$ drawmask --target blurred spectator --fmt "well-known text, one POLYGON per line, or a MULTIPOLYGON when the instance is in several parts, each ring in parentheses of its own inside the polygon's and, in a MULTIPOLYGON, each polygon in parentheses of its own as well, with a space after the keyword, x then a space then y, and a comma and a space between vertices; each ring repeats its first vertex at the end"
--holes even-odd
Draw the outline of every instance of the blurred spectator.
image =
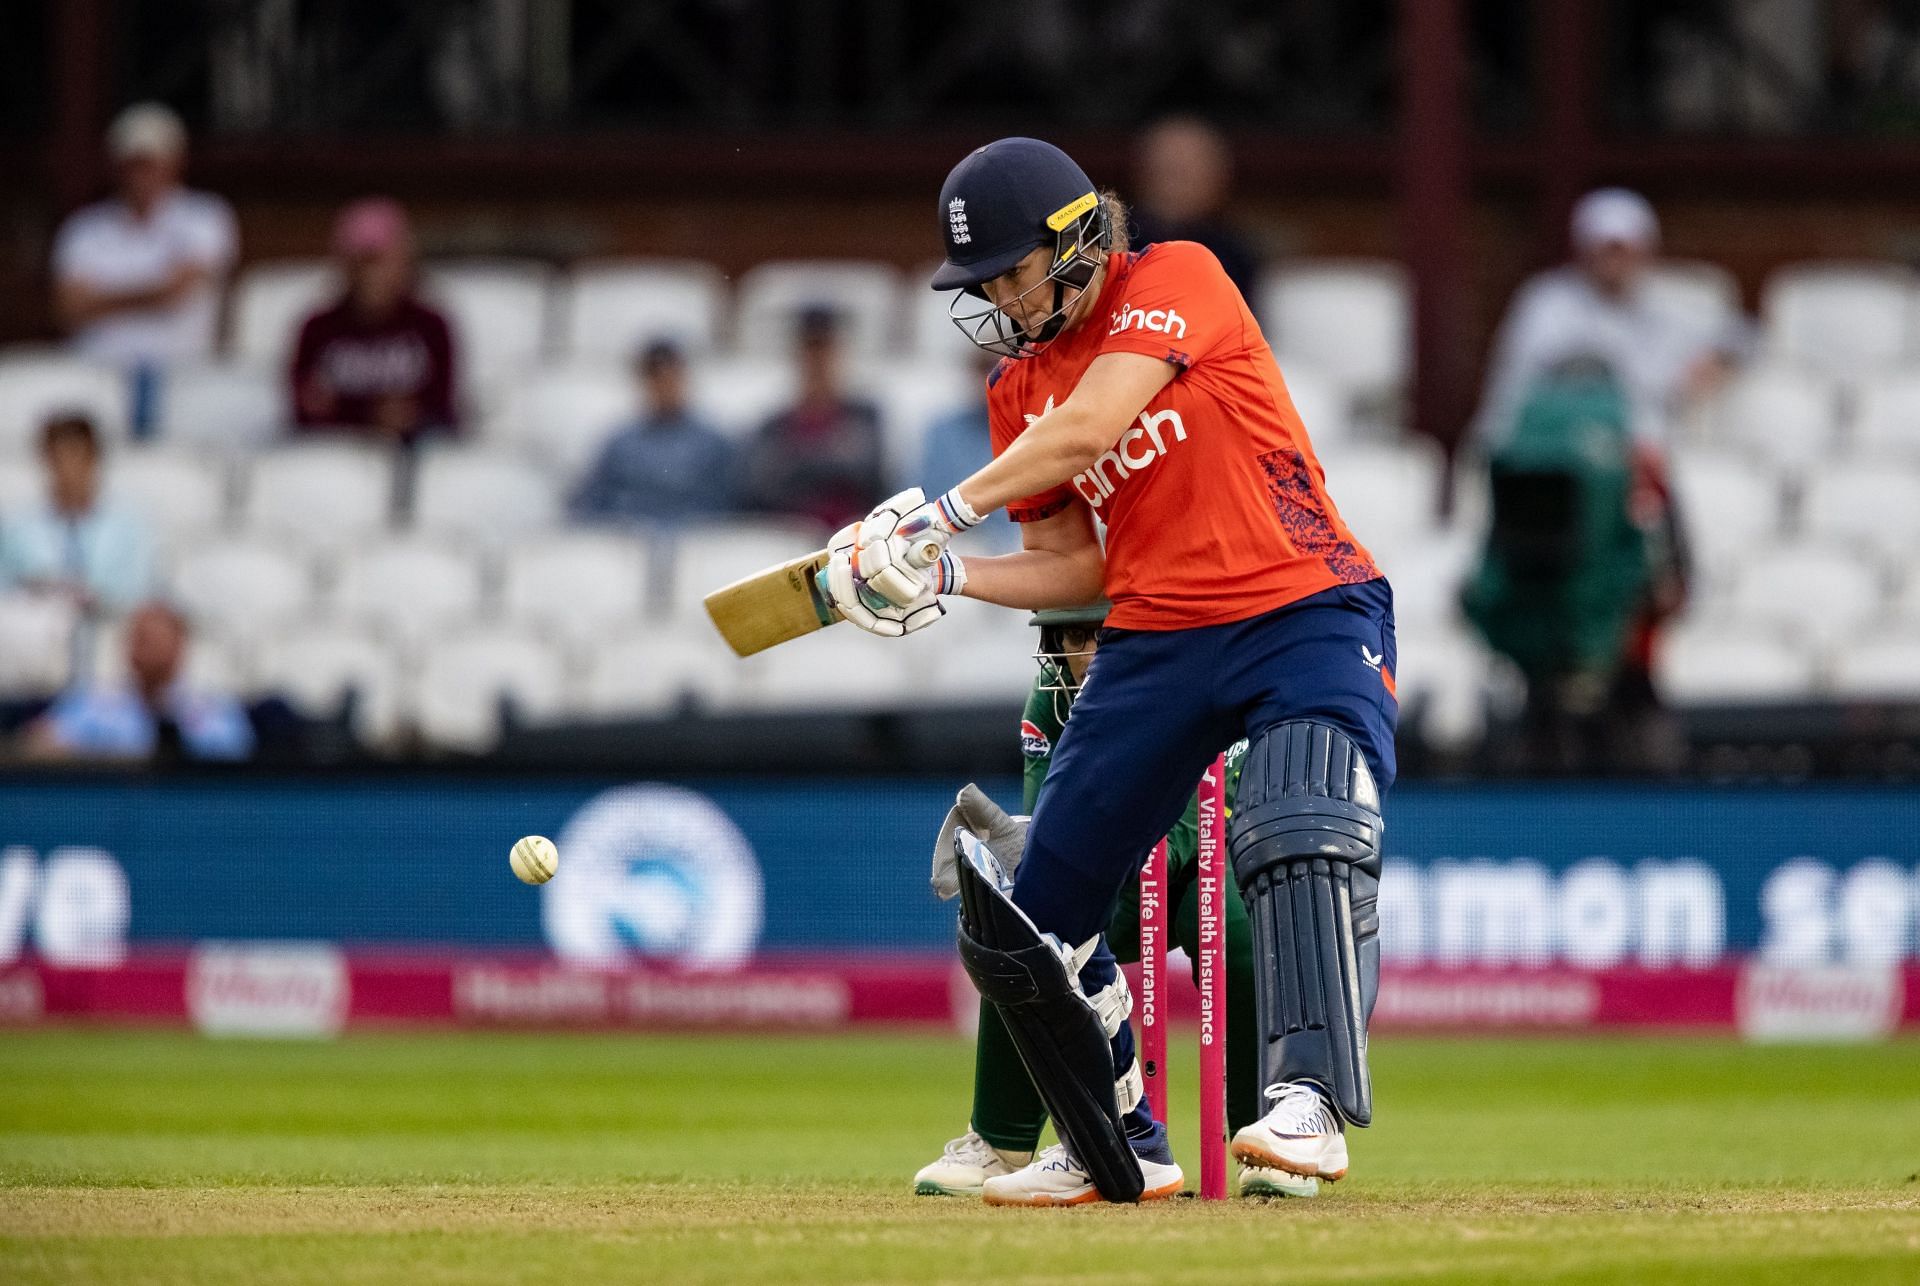
POLYGON ((1749 342, 1745 332, 1706 334, 1683 319, 1663 312, 1643 288, 1659 248, 1660 228, 1653 207, 1640 194, 1614 187, 1592 192, 1576 203, 1570 225, 1575 262, 1532 278, 1519 291, 1500 330, 1473 436, 1480 447, 1491 452, 1512 429, 1528 392, 1547 372, 1572 360, 1599 360, 1613 371, 1629 401, 1630 427, 1636 441, 1658 450, 1666 443, 1673 414, 1722 385, 1749 342))
MULTIPOLYGON (((928 495, 935 495, 971 475, 992 460, 986 397, 986 380, 995 360, 984 355, 979 367, 980 381, 976 397, 969 405, 952 410, 933 420, 927 431, 918 481, 928 495)), ((1021 546, 1017 528, 1003 509, 994 511, 968 538, 976 552, 989 553, 1011 552, 1021 546)))
POLYGON ((56 311, 79 353, 126 367, 134 377, 134 425, 141 432, 152 421, 154 378, 169 363, 208 357, 213 349, 220 287, 237 256, 238 238, 233 211, 222 197, 186 189, 181 182, 188 139, 179 117, 160 103, 141 103, 123 110, 108 130, 106 144, 116 175, 116 195, 72 213, 59 230, 53 252, 56 311))
POLYGON ((136 609, 128 619, 126 636, 128 679, 119 685, 81 684, 64 695, 25 732, 24 753, 36 758, 132 760, 163 764, 185 761, 238 761, 251 756, 255 737, 242 704, 230 695, 195 691, 182 678, 190 631, 184 618, 165 603, 149 602, 136 609))
POLYGON ((1252 300, 1260 266, 1258 254, 1224 214, 1231 183, 1231 156, 1223 136, 1199 117, 1170 117, 1151 127, 1141 139, 1136 172, 1138 198, 1128 212, 1133 244, 1137 247, 1160 241, 1185 240, 1196 242, 1211 250, 1244 296, 1252 300))
POLYGON ((337 428, 364 430, 376 436, 409 442, 427 433, 456 430, 454 340, 446 317, 417 299, 414 244, 406 214, 395 201, 371 198, 350 205, 338 216, 332 244, 347 286, 341 299, 308 318, 300 328, 290 374, 296 423, 304 429, 337 428))
POLYGON ((154 552, 149 533, 137 516, 101 495, 101 446, 94 425, 82 415, 57 415, 42 430, 41 453, 49 483, 42 503, 12 516, 0 530, 0 588, 57 594, 72 600, 86 615, 120 615, 151 592, 154 552))
POLYGON ((843 387, 843 356, 840 319, 829 309, 808 308, 798 318, 797 351, 799 394, 796 404, 768 419, 748 447, 744 466, 743 501, 746 507, 764 512, 794 514, 837 526, 861 517, 885 491, 879 411, 873 403, 848 397, 843 387))
POLYGON ((639 523, 668 521, 727 513, 733 506, 733 447, 689 406, 687 369, 684 354, 672 340, 650 343, 633 363, 642 390, 643 404, 639 417, 615 431, 569 499, 569 514, 578 521, 639 523))

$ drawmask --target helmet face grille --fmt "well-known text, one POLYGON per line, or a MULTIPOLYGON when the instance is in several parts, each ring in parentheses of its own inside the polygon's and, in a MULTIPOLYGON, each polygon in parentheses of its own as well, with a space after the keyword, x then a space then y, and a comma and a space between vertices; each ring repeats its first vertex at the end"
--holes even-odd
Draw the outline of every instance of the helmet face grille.
POLYGON ((1111 239, 1111 224, 1103 204, 1096 206, 1055 235, 1054 259, 1046 277, 1016 298, 1021 301, 1048 287, 1055 291, 1054 306, 1031 332, 979 294, 978 288, 956 292, 949 305, 949 318, 972 343, 994 355, 1016 359, 1037 356, 1064 330, 1065 316, 1105 262, 1111 239), (1066 299, 1066 290, 1077 292, 1072 300, 1066 299))
POLYGON ((1056 719, 1064 724, 1081 689, 1083 680, 1075 676, 1072 661, 1078 661, 1083 674, 1097 649, 1095 627, 1053 625, 1042 625, 1039 648, 1032 654, 1041 669, 1037 688, 1050 694, 1056 719))

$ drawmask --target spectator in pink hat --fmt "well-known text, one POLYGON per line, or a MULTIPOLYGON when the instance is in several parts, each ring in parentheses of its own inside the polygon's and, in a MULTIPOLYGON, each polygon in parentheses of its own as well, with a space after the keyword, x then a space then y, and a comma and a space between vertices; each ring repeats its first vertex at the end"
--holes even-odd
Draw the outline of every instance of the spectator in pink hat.
POLYGON ((347 286, 340 300, 309 317, 300 328, 290 374, 295 423, 303 430, 349 429, 409 444, 424 434, 457 430, 454 339, 447 318, 417 298, 414 241, 405 211, 391 199, 371 198, 349 205, 336 220, 332 244, 347 286))

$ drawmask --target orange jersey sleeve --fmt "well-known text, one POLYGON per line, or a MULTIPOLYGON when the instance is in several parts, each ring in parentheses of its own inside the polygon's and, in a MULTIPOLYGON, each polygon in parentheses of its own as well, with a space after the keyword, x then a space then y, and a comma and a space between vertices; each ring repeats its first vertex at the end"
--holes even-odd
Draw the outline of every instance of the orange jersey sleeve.
POLYGON ((1232 346, 1245 344, 1244 309, 1239 292, 1210 251, 1195 242, 1173 242, 1156 245, 1140 256, 1127 277, 1120 298, 1099 321, 1107 331, 1096 352, 1130 352, 1164 360, 1184 371, 1232 346))

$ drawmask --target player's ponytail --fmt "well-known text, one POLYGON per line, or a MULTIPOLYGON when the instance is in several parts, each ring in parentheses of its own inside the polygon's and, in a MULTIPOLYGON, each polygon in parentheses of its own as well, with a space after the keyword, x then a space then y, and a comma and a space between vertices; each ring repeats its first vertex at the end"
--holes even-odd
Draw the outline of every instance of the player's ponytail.
POLYGON ((1110 251, 1125 254, 1130 249, 1130 231, 1129 212, 1125 203, 1112 189, 1100 192, 1100 200, 1110 228, 1110 251))

